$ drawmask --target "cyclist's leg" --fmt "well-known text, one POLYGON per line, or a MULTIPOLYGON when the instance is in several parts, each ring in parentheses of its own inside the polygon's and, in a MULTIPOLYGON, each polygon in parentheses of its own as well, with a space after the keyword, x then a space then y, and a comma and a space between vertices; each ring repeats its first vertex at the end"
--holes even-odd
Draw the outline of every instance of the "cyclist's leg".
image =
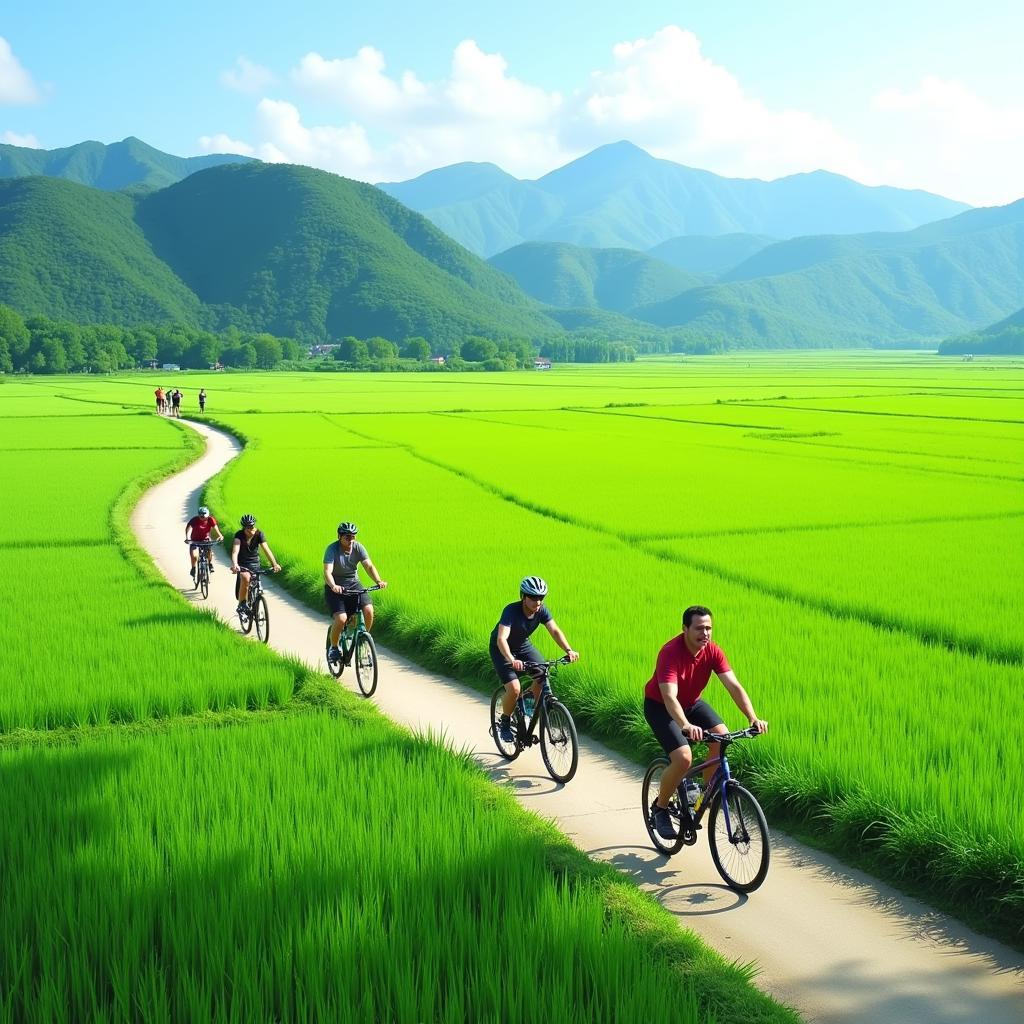
POLYGON ((194 574, 198 559, 198 549, 195 544, 190 544, 189 550, 191 565, 194 574))
POLYGON ((360 595, 360 602, 364 618, 364 627, 368 633, 371 630, 374 619, 374 608, 372 601, 366 600, 369 595, 360 595))
POLYGON ((662 775, 657 803, 662 808, 668 808, 673 794, 692 765, 692 753, 688 740, 663 703, 648 698, 644 699, 644 716, 669 759, 669 763, 662 775))
POLYGON ((238 575, 238 580, 237 595, 240 603, 244 603, 247 601, 251 576, 247 569, 241 568, 238 575))
POLYGON ((500 682, 506 686, 502 702, 502 716, 507 719, 511 716, 520 693, 519 677, 514 668, 506 662, 493 643, 490 650, 493 666, 500 682))
MULTIPOLYGON (((538 664, 544 661, 544 655, 528 641, 516 655, 523 661, 538 664)), ((541 683, 544 677, 544 671, 539 669, 530 672, 533 682, 531 688, 534 698, 535 704, 539 704, 541 696, 541 683)))
POLYGON ((347 617, 343 611, 335 613, 332 617, 332 621, 330 637, 331 637, 331 645, 337 647, 339 644, 341 635, 345 628, 347 623, 347 617))
MULTIPOLYGON (((685 709, 687 720, 694 724, 699 726, 707 732, 723 734, 728 732, 728 728, 713 707, 704 700, 699 700, 690 708, 685 709)), ((708 761, 716 759, 720 753, 720 743, 708 743, 708 761)), ((706 786, 710 783, 717 766, 713 766, 706 769, 702 774, 706 786)))

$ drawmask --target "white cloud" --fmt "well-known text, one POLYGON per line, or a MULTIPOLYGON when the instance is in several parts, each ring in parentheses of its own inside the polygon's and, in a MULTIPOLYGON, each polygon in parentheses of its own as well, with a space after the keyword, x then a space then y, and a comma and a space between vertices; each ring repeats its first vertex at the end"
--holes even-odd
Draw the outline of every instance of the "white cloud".
POLYGON ((20 147, 36 149, 43 149, 42 145, 36 136, 32 134, 22 135, 9 130, 4 132, 0 139, 3 143, 20 147))
POLYGON ((873 142, 878 154, 878 162, 887 184, 923 188, 980 205, 1001 205, 1024 196, 1024 184, 1018 171, 1024 162, 1024 105, 995 105, 981 98, 959 82, 926 75, 914 90, 886 89, 873 98, 875 136, 873 142))
POLYGON ((5 38, 0 35, 0 104, 26 104, 36 102, 40 97, 39 91, 31 76, 22 66, 5 38))
POLYGON ((246 142, 233 139, 224 133, 220 133, 212 136, 202 136, 198 139, 200 151, 207 154, 234 154, 250 156, 254 155, 254 148, 246 142))
POLYGON ((734 72, 707 56, 694 33, 669 25, 649 37, 616 44, 605 67, 595 70, 567 96, 516 78, 501 53, 487 53, 469 38, 457 44, 447 73, 436 81, 425 81, 412 70, 389 72, 384 53, 370 45, 339 59, 309 51, 287 75, 294 96, 260 99, 252 143, 234 143, 232 148, 270 160, 306 163, 367 181, 402 180, 440 166, 463 161, 491 161, 518 177, 536 177, 602 144, 627 138, 655 155, 728 176, 770 178, 822 168, 868 183, 927 189, 972 202, 1005 202, 1016 197, 1018 169, 1024 161, 1024 107, 993 107, 957 83, 929 77, 909 93, 892 88, 863 99, 859 122, 843 126, 812 110, 778 108, 751 92, 734 72), (314 124, 302 110, 307 99, 320 111, 314 124))
POLYGON ((220 79, 222 84, 228 88, 242 93, 253 94, 259 93, 277 81, 277 76, 269 69, 253 62, 244 56, 239 56, 233 68, 221 72, 220 79))

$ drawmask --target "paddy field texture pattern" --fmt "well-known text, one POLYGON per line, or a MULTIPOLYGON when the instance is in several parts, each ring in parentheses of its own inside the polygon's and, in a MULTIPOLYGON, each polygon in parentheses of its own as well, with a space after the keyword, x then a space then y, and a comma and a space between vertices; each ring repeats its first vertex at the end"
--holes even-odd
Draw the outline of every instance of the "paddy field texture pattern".
MULTIPOLYGON (((195 434, 151 413, 149 378, 118 380, 0 380, 0 454, 6 524, 0 570, 6 609, 0 630, 6 658, 0 713, 0 899, 5 923, 0 948, 0 1021, 508 1020, 654 1020, 667 1002, 682 1021, 790 1021, 796 1018, 748 985, 750 970, 725 963, 609 867, 592 864, 551 827, 524 812, 465 755, 430 736, 411 736, 324 677, 227 631, 211 616, 197 614, 159 577, 128 531, 126 514, 144 487, 195 456, 195 434)), ((301 580, 298 537, 272 527, 274 484, 260 487, 258 506, 274 545, 293 552, 290 570, 301 580)), ((296 439, 302 427, 281 415, 282 437, 296 439)), ((299 379, 267 377, 257 387, 291 387, 299 379)), ((322 553, 320 524, 310 536, 315 564, 322 553)), ((318 391, 316 406, 333 406, 331 390, 318 391)))
MULTIPOLYGON (((631 367, 516 375, 231 377, 218 382, 214 418, 247 442, 249 450, 212 485, 207 498, 231 520, 255 503, 289 569, 287 584, 319 605, 321 552, 340 518, 351 518, 391 587, 378 601, 380 636, 412 657, 489 686, 486 635, 523 574, 541 573, 551 585, 550 608, 583 658, 559 684, 582 728, 644 757, 653 752, 639 704, 659 646, 676 632, 682 607, 702 602, 716 613, 716 636, 774 732, 742 752, 771 814, 965 913, 976 912, 1005 936, 1019 930, 1024 900, 1024 836, 1008 780, 1024 776, 1017 726, 1024 702, 1024 565, 1024 389, 1020 366, 911 356, 838 355, 643 362, 631 367)), ((743 723, 716 681, 706 694, 734 727, 743 723)), ((101 389, 115 401, 137 393, 141 385, 129 382, 101 389)))

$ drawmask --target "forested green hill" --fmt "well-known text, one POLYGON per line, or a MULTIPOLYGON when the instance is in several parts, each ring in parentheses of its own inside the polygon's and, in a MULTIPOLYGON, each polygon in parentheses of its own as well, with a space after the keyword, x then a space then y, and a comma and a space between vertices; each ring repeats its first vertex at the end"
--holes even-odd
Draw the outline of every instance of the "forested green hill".
POLYGON ((209 168, 160 191, 137 197, 109 193, 57 179, 38 177, 0 182, 0 301, 27 315, 38 314, 85 323, 187 323, 219 330, 229 326, 310 341, 378 335, 398 341, 415 335, 437 343, 472 336, 542 338, 564 330, 507 277, 454 243, 423 218, 374 188, 309 168, 255 163, 209 168))
POLYGON ((947 339, 939 345, 939 355, 969 354, 1024 355, 1024 309, 1020 309, 1006 318, 979 331, 947 339))
POLYGON ((590 249, 564 243, 532 242, 523 244, 491 258, 488 263, 513 277, 525 292, 542 302, 557 307, 594 307, 626 314, 635 307, 664 300, 703 283, 702 279, 643 253, 627 249, 590 249))
POLYGON ((718 334, 739 345, 800 346, 833 345, 924 344, 986 324, 1019 308, 1024 289, 1024 200, 1004 207, 975 210, 907 232, 801 238, 768 246, 721 278, 721 282, 636 311, 636 315, 654 324, 679 326, 696 335, 718 334))
POLYGON ((101 189, 114 191, 129 188, 155 189, 165 187, 197 171, 226 163, 248 163, 251 158, 237 155, 215 154, 184 158, 162 152, 132 136, 117 143, 107 145, 94 141, 87 141, 68 147, 52 150, 34 149, 0 143, 0 179, 40 175, 65 179, 101 189))

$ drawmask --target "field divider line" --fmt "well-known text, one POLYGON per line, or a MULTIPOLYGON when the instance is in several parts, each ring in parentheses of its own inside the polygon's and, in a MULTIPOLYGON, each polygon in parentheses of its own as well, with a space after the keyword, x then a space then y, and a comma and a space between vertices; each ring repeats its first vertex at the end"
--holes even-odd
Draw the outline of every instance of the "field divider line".
POLYGON ((606 526, 587 522, 549 508, 524 501, 519 497, 473 475, 420 452, 410 445, 404 448, 412 457, 446 471, 524 510, 579 528, 586 529, 622 543, 624 538, 648 554, 663 561, 685 565, 719 577, 755 593, 796 604, 843 622, 854 622, 906 636, 926 646, 970 654, 998 664, 1024 665, 1024 652, 987 647, 979 642, 924 628, 906 621, 895 620, 871 614, 869 610, 823 600, 783 587, 775 587, 712 562, 683 557, 652 547, 650 538, 613 531, 606 526))
MULTIPOLYGON (((759 963, 758 985, 814 1020, 874 1024, 880 1006, 897 1006, 905 1024, 959 1024, 963 1005, 984 1004, 988 1024, 1019 1024, 1019 1004, 1024 992, 1024 957, 858 871, 844 867, 833 858, 776 834, 777 854, 768 883, 749 901, 726 895, 703 842, 670 863, 652 851, 638 805, 642 767, 581 734, 579 773, 568 786, 558 786, 546 775, 535 750, 510 763, 499 758, 487 730, 487 694, 428 670, 379 646, 380 676, 373 702, 379 711, 418 734, 442 730, 451 745, 474 756, 497 783, 514 781, 513 791, 524 807, 550 819, 590 857, 610 863, 673 911, 681 928, 690 928, 733 961, 759 963), (681 890, 699 895, 699 908, 672 902, 681 890), (921 936, 919 922, 923 915, 940 922, 932 934, 921 936), (850 991, 849 963, 857 963, 858 993, 850 991), (917 979, 908 992, 906 977, 917 979)), ((173 581, 188 568, 180 551, 180 523, 215 476, 239 453, 224 435, 203 424, 195 428, 207 438, 207 457, 149 491, 136 508, 133 524, 157 571, 173 581)), ((327 617, 278 587, 268 576, 272 648, 317 670, 322 666, 327 617)), ((233 591, 219 574, 209 602, 229 625, 234 604, 233 591)), ((340 684, 355 689, 348 669, 340 684)))
POLYGON ((778 526, 761 526, 736 528, 713 531, 703 531, 657 534, 628 534, 630 540, 640 543, 780 533, 822 532, 890 527, 896 528, 909 525, 924 525, 999 521, 1024 518, 1024 509, 1018 511, 970 514, 954 516, 917 517, 906 519, 892 519, 845 522, 813 523, 778 526))
POLYGON ((830 414, 887 417, 907 419, 934 420, 970 423, 989 423, 1018 426, 1024 426, 1024 420, 981 417, 955 416, 935 414, 887 412, 875 410, 831 409, 812 406, 790 406, 767 402, 752 401, 743 403, 754 407, 784 409, 791 411, 800 411, 821 412, 830 414))

